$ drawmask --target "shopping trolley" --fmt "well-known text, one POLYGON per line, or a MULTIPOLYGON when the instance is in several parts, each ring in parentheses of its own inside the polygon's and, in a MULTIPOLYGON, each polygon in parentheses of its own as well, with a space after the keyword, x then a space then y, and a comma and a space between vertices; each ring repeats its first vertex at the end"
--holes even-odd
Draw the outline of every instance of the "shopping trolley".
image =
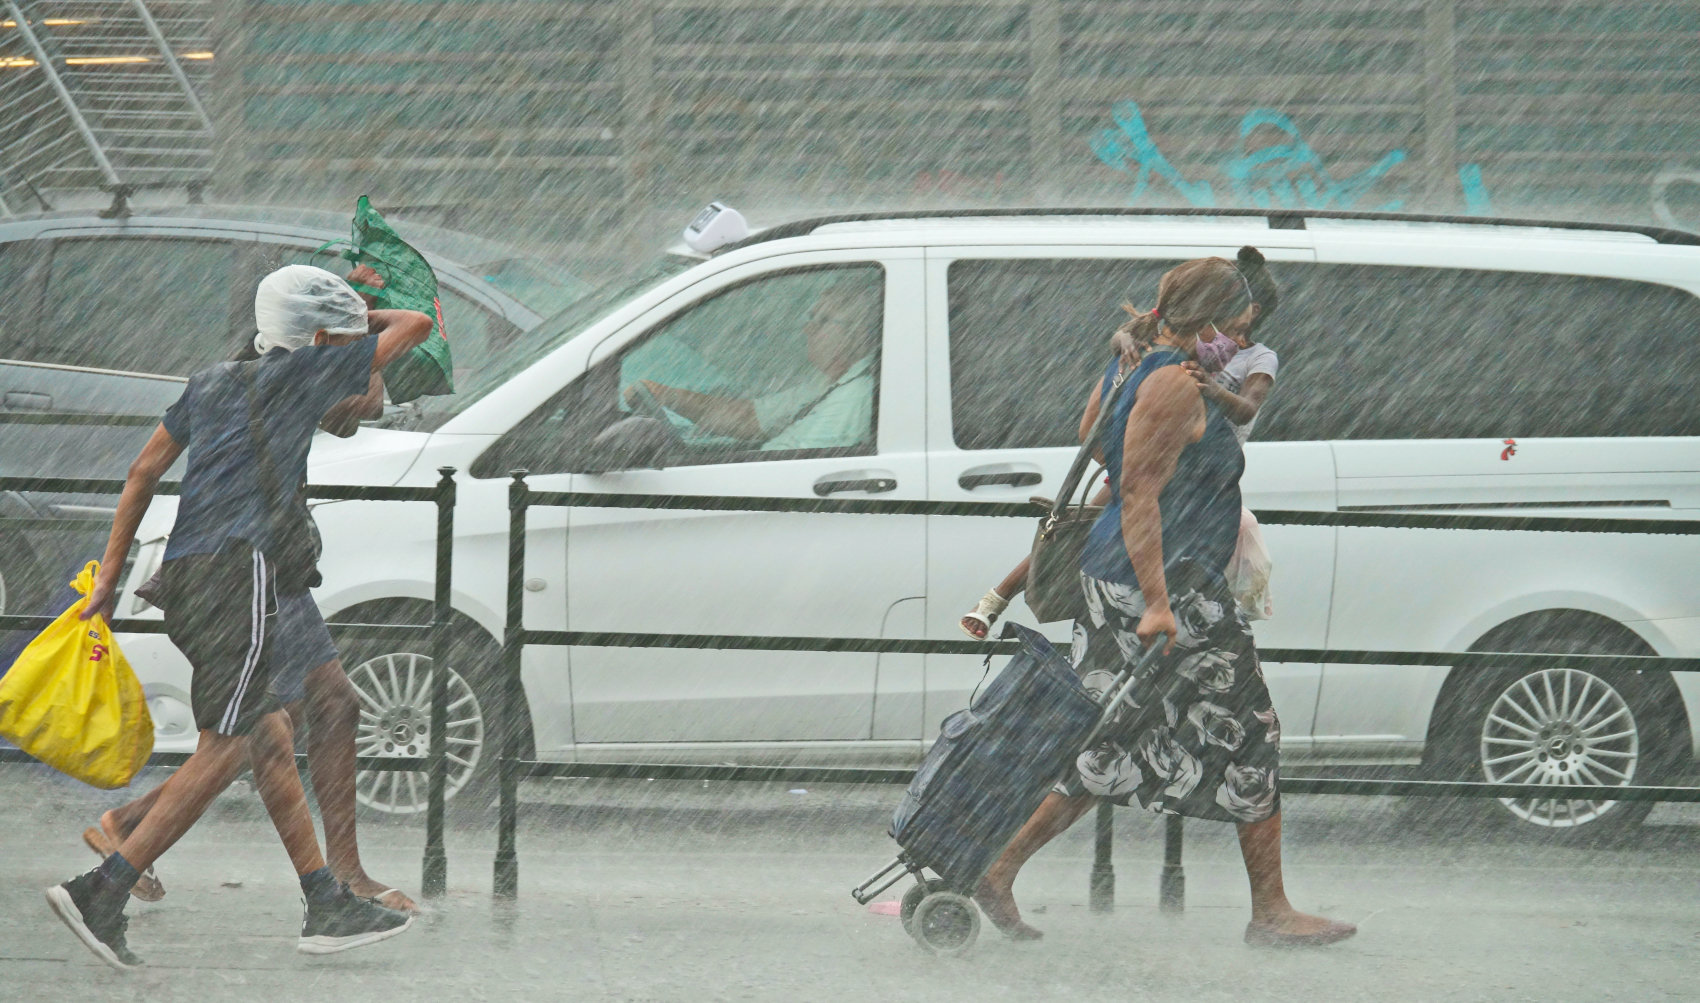
POLYGON ((925 948, 943 954, 965 953, 979 935, 980 916, 971 896, 983 876, 1061 776, 1073 768, 1076 757, 1097 742, 1117 706, 1147 671, 1163 645, 1154 645, 1134 664, 1124 668, 1098 702, 1082 687, 1069 662, 1046 638, 1029 628, 1006 621, 1002 637, 1018 639, 1022 648, 995 678, 971 699, 969 706, 945 719, 938 737, 907 788, 889 831, 901 849, 895 860, 852 891, 853 898, 864 905, 908 875, 917 881, 901 898, 900 913, 905 929, 925 948))

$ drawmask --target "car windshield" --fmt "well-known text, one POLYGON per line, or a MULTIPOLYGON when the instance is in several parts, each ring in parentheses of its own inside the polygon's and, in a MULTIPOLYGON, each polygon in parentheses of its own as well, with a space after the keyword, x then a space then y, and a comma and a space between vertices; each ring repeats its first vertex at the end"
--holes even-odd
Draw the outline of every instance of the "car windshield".
POLYGON ((633 270, 572 300, 567 307, 529 331, 515 334, 511 342, 490 353, 497 362, 464 376, 457 373, 457 392, 451 395, 422 397, 412 404, 393 410, 377 423, 381 427, 434 430, 473 403, 572 338, 641 292, 695 265, 696 259, 669 253, 639 269, 633 270))
POLYGON ((594 285, 558 269, 553 269, 536 260, 521 258, 506 258, 472 266, 470 270, 481 276, 484 281, 544 317, 548 317, 562 311, 596 289, 594 285))

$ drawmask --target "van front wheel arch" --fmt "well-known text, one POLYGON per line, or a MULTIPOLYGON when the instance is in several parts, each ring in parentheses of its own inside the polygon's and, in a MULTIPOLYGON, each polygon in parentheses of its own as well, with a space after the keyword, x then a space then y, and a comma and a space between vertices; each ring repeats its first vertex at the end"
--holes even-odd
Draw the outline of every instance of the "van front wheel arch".
MULTIPOLYGON (((1645 641, 1618 622, 1585 611, 1555 610, 1520 617, 1500 625, 1469 648, 1474 652, 1553 653, 1552 665, 1501 670, 1453 669, 1430 722, 1425 767, 1434 779, 1552 784, 1556 792, 1567 784, 1656 785, 1669 782, 1687 764, 1690 745, 1687 717, 1669 673, 1599 670, 1562 658, 1568 654, 1653 655, 1645 641)), ((1590 841, 1632 831, 1651 813, 1653 802, 1598 801, 1524 798, 1452 803, 1451 811, 1490 816, 1538 839, 1590 841)))
MULTIPOLYGON (((356 754, 367 756, 424 756, 429 748, 430 695, 435 664, 429 639, 407 640, 336 636, 343 666, 358 695, 362 711, 356 729, 356 754)), ((478 811, 487 806, 494 790, 500 746, 500 644, 473 621, 456 614, 449 663, 448 778, 445 801, 455 809, 478 811)), ((382 815, 411 815, 426 811, 427 773, 363 770, 356 775, 356 798, 363 809, 382 815)), ((341 612, 331 619, 343 623, 404 624, 429 625, 433 607, 426 601, 398 599, 364 603, 341 612)), ((521 755, 532 756, 533 743, 529 709, 521 706, 517 723, 521 755)))

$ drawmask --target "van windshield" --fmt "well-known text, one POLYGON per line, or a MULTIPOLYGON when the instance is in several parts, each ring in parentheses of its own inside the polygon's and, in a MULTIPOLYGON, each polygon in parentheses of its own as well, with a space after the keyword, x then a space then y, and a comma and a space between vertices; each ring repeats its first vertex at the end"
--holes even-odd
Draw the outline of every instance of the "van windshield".
POLYGON ((580 296, 564 309, 529 331, 515 334, 508 345, 493 347, 491 364, 469 374, 457 373, 456 394, 425 397, 401 408, 393 408, 375 424, 379 427, 433 431, 476 401, 563 344, 635 296, 697 264, 697 260, 683 255, 667 254, 645 266, 626 273, 580 296))

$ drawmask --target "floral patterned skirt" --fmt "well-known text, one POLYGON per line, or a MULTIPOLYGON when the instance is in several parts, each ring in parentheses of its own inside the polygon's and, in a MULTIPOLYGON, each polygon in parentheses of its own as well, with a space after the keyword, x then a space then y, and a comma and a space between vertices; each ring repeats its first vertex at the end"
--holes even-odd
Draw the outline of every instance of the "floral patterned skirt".
MULTIPOLYGON (((1078 771, 1055 788, 1069 796, 1092 794, 1126 806, 1135 797, 1152 811, 1240 823, 1262 821, 1279 811, 1279 725, 1257 658, 1251 629, 1225 588, 1184 586, 1171 592, 1171 605, 1180 631, 1172 654, 1156 660, 1137 680, 1113 718, 1103 743, 1078 757, 1078 771)), ((1119 673, 1136 660, 1141 647, 1135 631, 1146 604, 1137 588, 1081 575, 1089 614, 1074 629, 1073 662, 1085 688, 1101 701, 1119 673)))

